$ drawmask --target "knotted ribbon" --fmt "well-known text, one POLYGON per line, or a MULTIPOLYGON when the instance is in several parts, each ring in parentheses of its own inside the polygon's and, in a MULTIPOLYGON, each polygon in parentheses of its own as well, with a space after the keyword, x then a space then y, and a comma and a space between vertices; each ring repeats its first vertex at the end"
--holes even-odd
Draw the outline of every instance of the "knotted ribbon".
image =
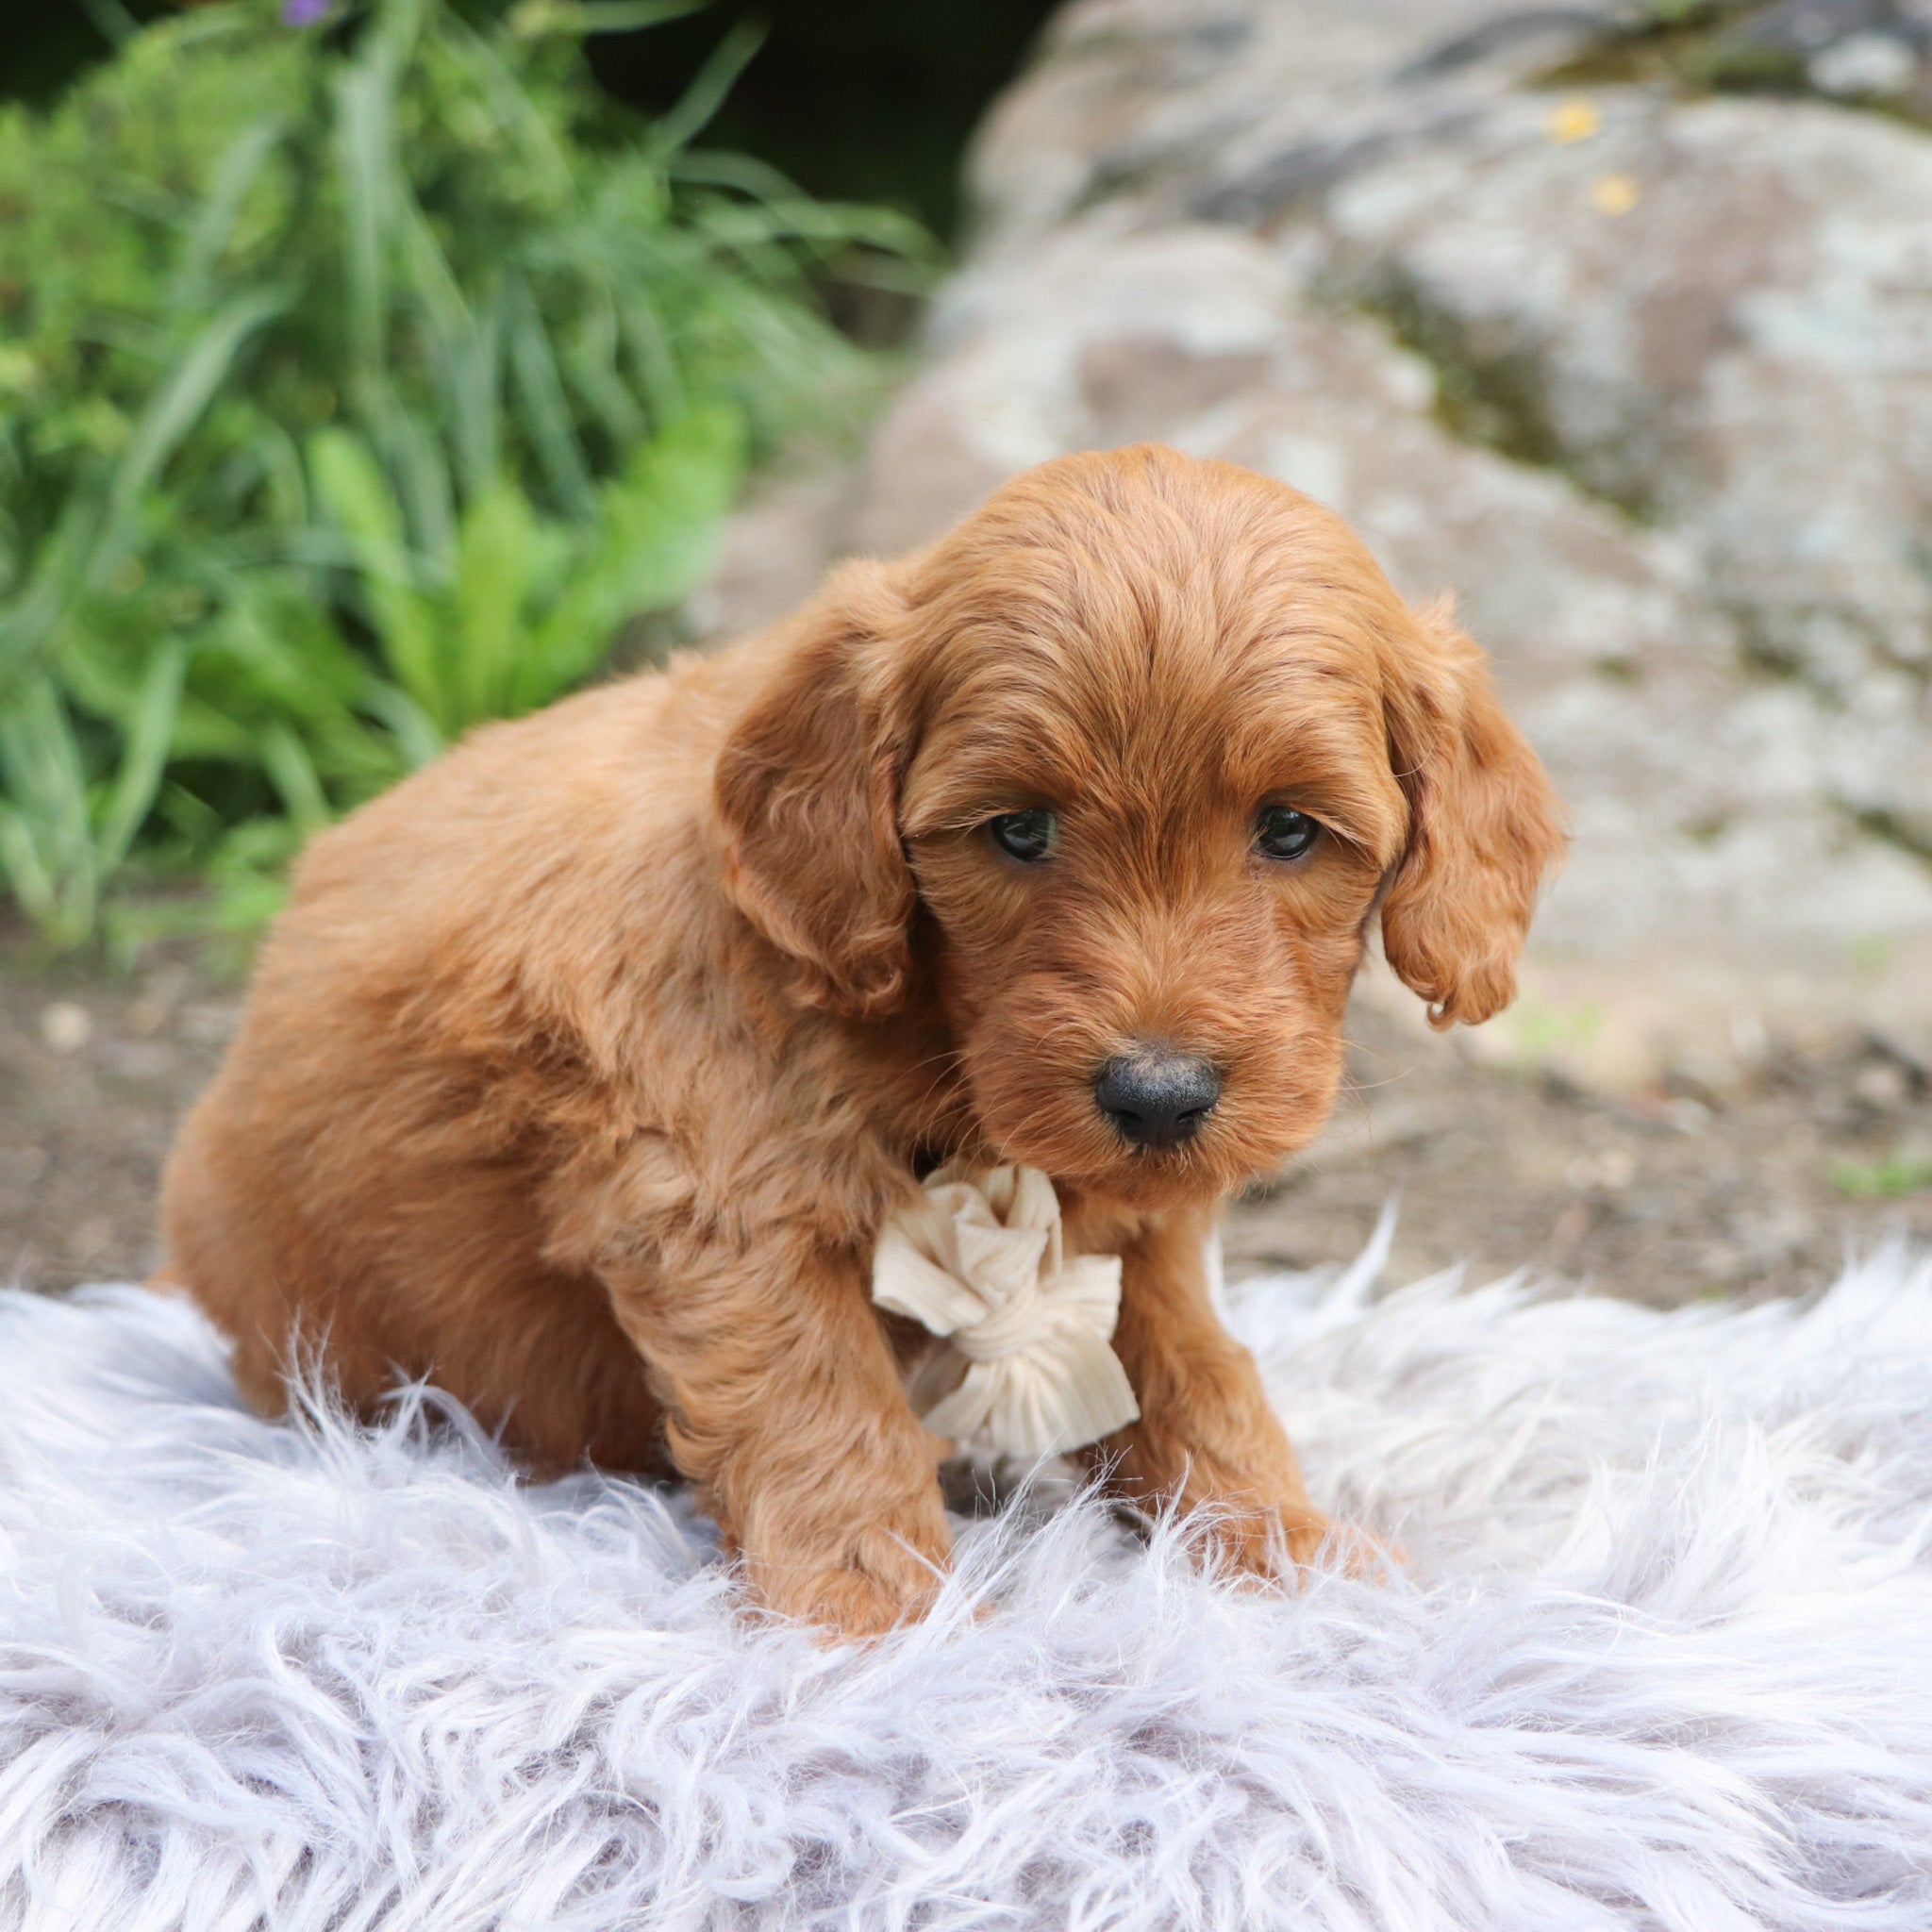
POLYGON ((930 1176, 919 1196, 885 1224, 874 1259, 873 1300, 944 1338, 950 1350, 966 1363, 963 1378, 923 1417, 927 1428, 963 1443, 978 1437, 998 1452, 1031 1459, 1084 1446, 1139 1418, 1138 1404, 1110 1341, 1119 1315, 1122 1262, 1117 1255, 1065 1257, 1058 1198, 1045 1173, 1009 1164, 970 1178, 948 1165, 930 1176))

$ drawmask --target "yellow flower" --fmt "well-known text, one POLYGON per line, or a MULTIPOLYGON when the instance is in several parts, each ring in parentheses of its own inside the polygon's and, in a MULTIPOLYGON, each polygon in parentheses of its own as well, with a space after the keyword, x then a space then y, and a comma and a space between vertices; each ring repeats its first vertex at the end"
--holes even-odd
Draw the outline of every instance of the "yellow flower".
POLYGON ((1611 216, 1620 216, 1628 212, 1637 206, 1641 197, 1641 190, 1639 183, 1627 174, 1613 174, 1602 177, 1593 184, 1590 192, 1591 204, 1600 212, 1611 216))
POLYGON ((1584 96, 1572 96, 1549 110, 1545 123, 1548 139, 1556 144, 1568 144, 1590 139, 1600 130, 1602 119, 1600 111, 1593 101, 1584 96))

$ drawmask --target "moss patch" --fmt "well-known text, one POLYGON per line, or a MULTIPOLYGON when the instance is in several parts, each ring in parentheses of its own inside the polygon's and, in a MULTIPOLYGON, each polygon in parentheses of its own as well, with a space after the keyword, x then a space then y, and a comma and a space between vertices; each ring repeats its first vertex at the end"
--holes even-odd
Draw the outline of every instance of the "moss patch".
MULTIPOLYGON (((1923 71, 1916 91, 1825 94, 1810 83, 1807 64, 1816 51, 1781 36, 1770 17, 1787 9, 1775 0, 1654 0, 1625 20, 1607 25, 1579 52, 1538 77, 1538 85, 1570 88, 1614 85, 1661 86, 1690 97, 1721 93, 1767 93, 1827 99, 1840 106, 1867 110, 1922 128, 1932 127, 1932 77, 1923 71)), ((1847 22, 1850 31, 1891 32, 1909 40, 1910 28, 1904 23, 1847 22)))
POLYGON ((1448 433, 1463 441, 1480 444, 1523 464, 1557 472, 1582 492, 1641 524, 1655 521, 1655 508, 1646 495, 1606 489, 1602 478, 1583 468, 1557 431, 1539 355, 1532 349, 1507 340, 1436 305, 1407 277, 1385 273, 1351 291, 1356 305, 1388 328, 1396 340, 1429 363, 1437 377, 1432 414, 1448 433))

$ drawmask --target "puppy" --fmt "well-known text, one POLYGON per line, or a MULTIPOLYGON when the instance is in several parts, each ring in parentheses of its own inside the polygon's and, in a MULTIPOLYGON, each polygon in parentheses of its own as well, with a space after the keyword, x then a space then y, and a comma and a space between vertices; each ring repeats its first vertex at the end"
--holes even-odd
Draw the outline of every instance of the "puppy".
POLYGON ((1127 1497, 1207 1512, 1213 1561, 1242 1571, 1310 1557, 1325 1531, 1248 1356, 1214 1316, 1202 1259, 1219 1202, 1315 1136, 1338 1091, 1347 993, 1377 914, 1388 960, 1443 1026, 1502 1008, 1541 881, 1562 843, 1544 772, 1501 709, 1479 652, 1440 610, 1411 611, 1334 514, 1258 474, 1145 446, 1053 460, 1023 475, 923 555, 844 566, 809 606, 758 639, 488 728, 313 842, 262 954, 238 1038, 181 1134, 165 1177, 166 1271, 229 1333, 243 1391, 275 1410, 295 1336, 320 1344, 347 1399, 368 1408, 404 1374, 434 1376, 540 1469, 674 1469, 701 1486, 766 1605, 857 1635, 919 1614, 949 1553, 937 1456, 901 1387, 912 1339, 869 1301, 869 1262, 882 1224, 938 1160, 1030 1163, 1058 1184, 1071 1248, 1124 1257, 1117 1349, 1141 1413, 1091 1458, 1127 1497))

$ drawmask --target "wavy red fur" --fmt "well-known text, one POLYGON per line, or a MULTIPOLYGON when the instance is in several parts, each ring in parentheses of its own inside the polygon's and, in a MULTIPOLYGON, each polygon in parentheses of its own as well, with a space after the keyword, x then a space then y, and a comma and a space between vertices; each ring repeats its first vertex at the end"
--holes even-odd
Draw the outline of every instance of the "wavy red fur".
POLYGON ((948 1549, 935 1454, 900 1389, 901 1357, 917 1343, 869 1305, 868 1257, 882 1218, 912 1190, 917 1160, 961 1153, 1028 1161, 1056 1177, 1075 1244, 1124 1255, 1120 1349, 1143 1415, 1094 1458, 1128 1495, 1208 1505, 1214 1559, 1255 1570, 1309 1554, 1324 1529, 1247 1357, 1212 1316, 1201 1250, 1218 1201, 1313 1138, 1337 1091, 1345 997, 1378 910, 1389 960, 1445 1023, 1480 1020, 1505 1005, 1539 885, 1561 848, 1549 784, 1445 610, 1410 611, 1338 518, 1256 474, 1146 446, 1042 464, 921 556, 843 567, 812 604, 762 637, 488 729, 315 841, 261 957, 239 1037, 181 1136, 165 1182, 168 1269, 232 1334, 242 1388, 275 1407, 293 1336, 322 1345, 349 1400, 371 1406, 400 1372, 434 1375, 540 1466, 675 1467, 703 1486, 767 1604, 858 1633, 917 1612, 948 1549), (1203 1057, 1224 1075, 1223 1096, 1196 1138, 1168 1149, 1130 1146, 1093 1104, 1099 1064, 1148 1043, 1203 1057), (1058 813, 1059 847, 1043 864, 1018 866, 984 836, 989 817, 1038 806, 1058 813), (1328 828, 1307 859, 1281 866, 1251 847, 1261 803, 1289 803, 1328 828))

